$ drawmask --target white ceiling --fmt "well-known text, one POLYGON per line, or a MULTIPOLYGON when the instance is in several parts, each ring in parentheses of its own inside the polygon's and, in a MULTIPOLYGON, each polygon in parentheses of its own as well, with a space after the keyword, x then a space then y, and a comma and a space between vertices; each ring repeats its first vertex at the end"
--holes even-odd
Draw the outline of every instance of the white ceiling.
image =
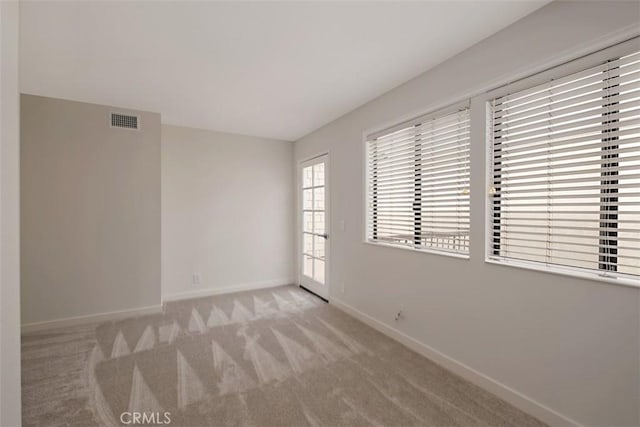
POLYGON ((21 2, 20 53, 20 83, 22 92, 27 93, 160 112, 164 123, 289 140, 295 140, 460 52, 544 5, 548 0, 534 1, 331 2, 64 2, 21 2))

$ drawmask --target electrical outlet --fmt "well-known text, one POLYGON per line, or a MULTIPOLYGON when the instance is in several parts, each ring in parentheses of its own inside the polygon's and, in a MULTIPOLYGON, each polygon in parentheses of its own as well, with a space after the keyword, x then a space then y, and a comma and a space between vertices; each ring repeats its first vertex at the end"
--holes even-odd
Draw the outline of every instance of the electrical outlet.
POLYGON ((193 286, 197 286, 200 285, 201 281, 200 274, 198 273, 193 273, 192 278, 192 284, 193 286))

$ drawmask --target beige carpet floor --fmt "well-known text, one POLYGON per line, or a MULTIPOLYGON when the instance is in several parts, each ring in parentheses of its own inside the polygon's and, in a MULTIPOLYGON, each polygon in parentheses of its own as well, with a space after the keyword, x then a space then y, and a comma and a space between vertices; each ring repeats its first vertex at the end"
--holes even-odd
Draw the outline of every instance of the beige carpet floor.
MULTIPOLYGON (((298 288, 290 286, 169 303, 161 314, 134 318, 119 321, 22 335, 23 423, 27 426, 119 426, 122 413, 145 413, 147 420, 166 422, 165 411, 173 426, 494 426, 540 426, 544 424, 480 388, 475 386, 298 288)), ((125 414, 124 422, 132 419, 125 414)))

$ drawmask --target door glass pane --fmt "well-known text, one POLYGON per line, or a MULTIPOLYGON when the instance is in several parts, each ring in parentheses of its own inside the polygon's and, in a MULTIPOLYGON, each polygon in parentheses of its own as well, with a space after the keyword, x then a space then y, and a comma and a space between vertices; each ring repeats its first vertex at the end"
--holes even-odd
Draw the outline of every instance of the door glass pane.
POLYGON ((303 190, 303 209, 313 209, 313 190, 309 189, 307 190, 303 190))
POLYGON ((305 167, 302 174, 303 180, 303 187, 306 188, 313 186, 313 168, 314 167, 310 166, 309 167, 305 167))
POLYGON ((314 186, 323 186, 324 184, 324 163, 321 163, 314 166, 313 165, 314 186))
POLYGON ((325 262, 322 260, 317 259, 313 259, 314 263, 314 271, 315 273, 313 277, 315 280, 323 284, 324 284, 324 268, 325 262))
POLYGON ((306 232, 313 232, 314 220, 313 222, 314 217, 314 213, 312 212, 304 212, 303 221, 303 231, 306 232))
POLYGON ((325 254, 325 240, 323 237, 317 236, 313 236, 314 238, 314 250, 313 255, 316 257, 320 258, 324 258, 325 254))
POLYGON ((325 213, 323 212, 315 212, 313 213, 314 217, 314 221, 313 225, 314 227, 313 231, 318 234, 324 234, 325 232, 325 213))
POLYGON ((325 197, 324 191, 324 187, 320 187, 322 188, 316 188, 313 190, 314 204, 314 209, 319 210, 324 210, 324 195, 325 197))
POLYGON ((309 257, 311 256, 303 256, 303 274, 309 277, 313 277, 313 258, 309 257))
POLYGON ((303 236, 303 252, 306 254, 313 255, 313 235, 305 233, 303 236))

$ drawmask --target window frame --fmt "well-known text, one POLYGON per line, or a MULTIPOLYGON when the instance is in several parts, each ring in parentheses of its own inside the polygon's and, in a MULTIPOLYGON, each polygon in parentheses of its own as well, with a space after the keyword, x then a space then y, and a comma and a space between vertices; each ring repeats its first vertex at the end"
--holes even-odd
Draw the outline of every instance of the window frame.
POLYGON ((640 38, 634 38, 554 67, 518 80, 487 92, 479 97, 485 108, 484 150, 485 154, 484 171, 485 182, 484 223, 484 255, 485 263, 502 266, 525 269, 602 282, 640 288, 640 278, 636 279, 629 276, 612 276, 609 269, 596 270, 531 261, 494 256, 493 204, 494 200, 489 191, 492 184, 490 172, 493 168, 493 161, 491 152, 493 143, 492 126, 492 101, 508 94, 528 89, 587 69, 601 64, 613 58, 627 55, 640 50, 640 38))
MULTIPOLYGON (((368 141, 373 138, 405 128, 419 124, 425 121, 444 116, 466 109, 471 117, 471 103, 469 98, 458 102, 433 109, 430 109, 428 113, 412 115, 410 119, 399 120, 390 125, 380 127, 373 131, 363 132, 362 137, 362 153, 361 158, 363 162, 363 182, 362 213, 363 217, 362 238, 363 243, 377 247, 391 248, 405 250, 412 252, 439 255, 455 258, 469 260, 471 255, 471 198, 469 198, 469 222, 468 249, 467 253, 453 251, 449 251, 432 247, 419 247, 380 241, 374 241, 370 239, 368 234, 370 222, 369 216, 368 199, 370 191, 369 178, 371 172, 368 160, 369 156, 369 146, 368 141)), ((471 145, 472 131, 470 127, 469 134, 469 169, 471 168, 471 145)), ((471 186, 471 171, 469 170, 469 191, 471 186)))

